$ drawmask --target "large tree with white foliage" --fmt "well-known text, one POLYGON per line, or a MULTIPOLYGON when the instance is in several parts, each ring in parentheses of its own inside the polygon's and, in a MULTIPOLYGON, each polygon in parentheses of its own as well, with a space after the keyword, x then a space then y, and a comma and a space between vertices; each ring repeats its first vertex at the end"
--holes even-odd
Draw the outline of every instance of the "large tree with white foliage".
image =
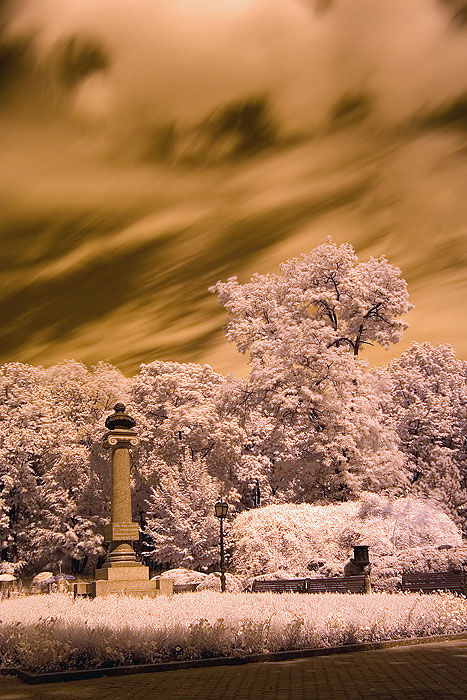
POLYGON ((401 271, 382 258, 359 262, 350 244, 336 245, 329 241, 310 253, 282 263, 279 274, 254 275, 249 283, 241 284, 235 277, 211 287, 228 313, 225 329, 227 338, 235 343, 240 352, 249 354, 251 372, 243 392, 245 398, 239 402, 244 410, 253 409, 263 417, 250 430, 257 453, 269 457, 271 489, 283 499, 343 499, 354 496, 362 489, 397 489, 403 480, 403 458, 397 448, 394 431, 382 421, 382 403, 389 386, 381 374, 370 370, 368 363, 359 356, 363 345, 377 343, 385 347, 398 341, 406 325, 401 318, 410 308, 406 283, 401 276, 401 271))
POLYGON ((392 266, 384 257, 359 263, 351 244, 337 245, 329 241, 307 254, 287 261, 280 265, 280 274, 254 275, 249 283, 241 284, 236 277, 218 283, 211 288, 229 315, 225 330, 227 339, 235 344, 240 352, 249 354, 251 363, 264 362, 267 356, 284 356, 307 367, 309 360, 314 359, 317 350, 322 351, 334 348, 346 348, 357 357, 365 344, 378 344, 385 347, 398 342, 407 324, 400 318, 410 310, 407 287, 399 268, 392 266))
POLYGON ((426 495, 439 502, 466 527, 467 499, 467 363, 457 358, 452 347, 445 344, 434 347, 429 343, 415 343, 388 366, 388 372, 393 384, 392 399, 386 406, 387 419, 397 430, 401 448, 407 457, 412 492, 426 495))
POLYGON ((218 374, 209 365, 156 361, 141 367, 140 371, 133 380, 131 408, 136 419, 141 438, 141 446, 139 453, 138 468, 141 474, 148 469, 154 473, 152 462, 162 460, 168 465, 180 464, 187 454, 193 459, 201 459, 212 476, 223 483, 223 487, 233 500, 238 500, 237 488, 241 480, 242 445, 244 440, 244 431, 239 419, 228 405, 227 398, 238 380, 218 374))
POLYGON ((326 376, 315 381, 304 369, 280 364, 252 373, 246 390, 255 421, 248 417, 252 448, 252 453, 268 459, 267 471, 273 500, 286 501, 343 500, 357 496, 362 489, 398 493, 404 484, 404 458, 399 449, 394 429, 384 423, 381 404, 388 389, 388 384, 369 369, 366 363, 356 366, 351 358, 337 358, 326 366, 326 376))

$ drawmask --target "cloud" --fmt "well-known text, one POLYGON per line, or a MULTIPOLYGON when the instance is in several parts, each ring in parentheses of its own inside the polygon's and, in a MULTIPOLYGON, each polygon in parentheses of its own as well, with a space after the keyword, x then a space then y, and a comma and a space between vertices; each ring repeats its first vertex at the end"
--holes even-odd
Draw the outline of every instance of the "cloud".
POLYGON ((454 30, 447 13, 432 0, 351 0, 338 0, 325 6, 299 0, 193 0, 140 0, 136 7, 133 0, 29 0, 20 4, 9 35, 33 34, 37 61, 63 60, 56 48, 72 37, 94 42, 109 59, 109 67, 102 65, 99 81, 85 75, 72 103, 80 115, 137 122, 194 122, 203 118, 218 106, 244 97, 267 94, 281 123, 291 128, 309 128, 325 121, 333 104, 345 93, 371 93, 374 97, 379 119, 385 122, 398 121, 421 109, 451 99, 466 89, 465 66, 467 49, 463 34, 454 30))
POLYGON ((457 291, 451 287, 453 262, 442 256, 449 233, 456 264, 465 245, 465 123, 467 86, 465 29, 452 21, 464 0, 112 0, 10 0, 8 17, 0 22, 0 129, 3 138, 0 207, 2 279, 2 358, 45 363, 71 355, 91 362, 107 357, 128 369, 157 356, 177 360, 205 358, 209 343, 216 362, 233 369, 238 359, 228 359, 220 331, 222 315, 206 288, 218 278, 274 269, 280 261, 316 246, 331 232, 337 241, 348 240, 366 254, 386 254, 407 273, 419 314, 414 339, 454 341, 465 355, 465 332, 446 314, 465 296, 465 270, 456 270, 457 291))

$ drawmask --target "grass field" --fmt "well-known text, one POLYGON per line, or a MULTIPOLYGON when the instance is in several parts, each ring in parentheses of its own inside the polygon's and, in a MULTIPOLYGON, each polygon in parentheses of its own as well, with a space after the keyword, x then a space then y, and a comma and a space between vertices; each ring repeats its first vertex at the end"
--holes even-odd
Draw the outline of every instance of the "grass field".
POLYGON ((370 595, 330 594, 303 595, 297 594, 227 594, 206 591, 152 599, 139 599, 116 596, 92 600, 80 599, 74 601, 67 593, 13 598, 0 602, 0 657, 3 666, 19 666, 36 671, 52 671, 218 656, 237 655, 313 647, 322 647, 361 642, 467 631, 467 600, 450 594, 427 595, 374 593, 370 595))

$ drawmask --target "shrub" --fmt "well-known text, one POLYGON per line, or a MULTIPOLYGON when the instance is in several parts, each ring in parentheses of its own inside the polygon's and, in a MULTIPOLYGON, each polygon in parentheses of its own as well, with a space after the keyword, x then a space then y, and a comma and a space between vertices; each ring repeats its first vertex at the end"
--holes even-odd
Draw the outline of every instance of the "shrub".
POLYGON ((369 545, 373 584, 387 590, 394 590, 404 571, 458 570, 467 559, 467 550, 458 527, 443 511, 431 502, 411 497, 393 499, 367 493, 358 501, 325 505, 297 504, 274 505, 247 511, 238 515, 232 526, 230 536, 233 547, 233 571, 247 578, 282 571, 284 577, 326 577, 342 575, 345 562, 352 556, 352 547, 361 544, 369 545))

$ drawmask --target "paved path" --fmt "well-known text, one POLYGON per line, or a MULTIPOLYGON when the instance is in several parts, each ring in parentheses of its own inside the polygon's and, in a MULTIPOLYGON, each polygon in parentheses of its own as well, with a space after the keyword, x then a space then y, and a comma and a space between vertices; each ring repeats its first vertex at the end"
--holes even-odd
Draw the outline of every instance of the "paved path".
POLYGON ((278 662, 194 669, 30 686, 12 677, 0 677, 0 700, 180 700, 314 700, 461 700, 467 699, 467 639, 416 646, 278 662))

